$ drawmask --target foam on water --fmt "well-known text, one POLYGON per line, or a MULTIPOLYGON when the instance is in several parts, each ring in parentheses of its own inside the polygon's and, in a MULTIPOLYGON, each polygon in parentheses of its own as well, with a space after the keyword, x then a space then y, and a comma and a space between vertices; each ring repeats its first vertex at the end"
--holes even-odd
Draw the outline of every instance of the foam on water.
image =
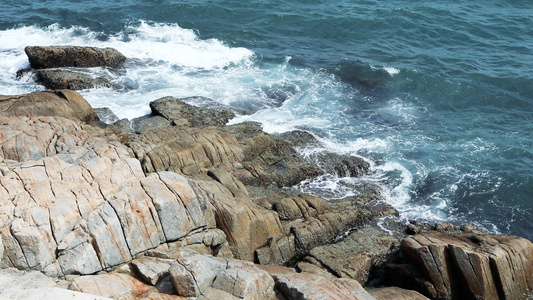
POLYGON ((164 96, 184 97, 200 95, 222 99, 228 103, 239 96, 248 97, 254 92, 247 88, 247 78, 257 76, 260 72, 251 68, 254 52, 244 48, 231 48, 216 39, 200 40, 194 30, 184 29, 175 24, 172 25, 142 22, 128 26, 124 31, 116 35, 103 38, 101 33, 93 32, 86 28, 74 26, 69 28, 62 28, 57 25, 52 25, 45 28, 38 28, 30 26, 7 30, 0 32, 0 39, 5 42, 0 50, 0 85, 3 94, 19 94, 44 89, 27 76, 17 81, 15 75, 18 70, 30 67, 24 50, 30 40, 32 45, 74 45, 104 47, 113 47, 128 57, 126 68, 108 73, 114 83, 125 86, 124 90, 96 89, 80 91, 93 107, 109 107, 121 118, 135 118, 149 113, 149 102, 164 96))

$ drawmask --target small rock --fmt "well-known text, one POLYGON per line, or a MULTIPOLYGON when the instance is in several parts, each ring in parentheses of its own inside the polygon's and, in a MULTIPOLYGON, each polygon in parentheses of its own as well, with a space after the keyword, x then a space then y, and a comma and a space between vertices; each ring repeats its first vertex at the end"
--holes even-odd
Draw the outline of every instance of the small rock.
POLYGON ((144 257, 132 261, 131 264, 146 283, 153 285, 156 285, 160 278, 161 278, 168 272, 172 262, 172 260, 166 260, 158 259, 150 257, 144 257))

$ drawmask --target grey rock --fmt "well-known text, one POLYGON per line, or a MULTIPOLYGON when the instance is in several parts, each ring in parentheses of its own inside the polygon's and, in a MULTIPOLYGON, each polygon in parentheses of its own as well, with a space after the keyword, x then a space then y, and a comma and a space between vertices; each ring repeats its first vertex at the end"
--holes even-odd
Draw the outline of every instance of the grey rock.
POLYGON ((120 88, 112 83, 109 79, 101 76, 94 78, 90 75, 74 71, 53 69, 41 69, 35 71, 36 81, 49 89, 62 89, 79 90, 97 88, 120 88))
POLYGON ((144 116, 136 118, 131 120, 131 126, 134 132, 139 134, 150 130, 169 127, 172 124, 165 118, 160 116, 154 115, 147 115, 149 116, 144 116))
POLYGON ((340 177, 360 177, 369 174, 370 168, 370 164, 362 158, 354 156, 342 155, 334 153, 320 153, 313 155, 309 158, 316 162, 326 173, 338 175, 336 176, 340 177))
POLYGON ((401 236, 392 236, 387 232, 382 231, 372 227, 366 227, 352 232, 350 235, 340 242, 318 246, 312 249, 309 253, 309 257, 303 259, 329 272, 337 277, 354 279, 363 284, 367 282, 370 274, 371 268, 384 263, 391 252, 398 249, 400 242, 401 236))
POLYGON ((100 108, 94 108, 95 113, 96 113, 101 121, 107 123, 107 124, 111 124, 115 123, 119 121, 119 119, 110 108, 106 107, 102 107, 100 108))
POLYGON ((168 274, 171 265, 173 261, 172 260, 149 257, 143 257, 134 260, 130 263, 146 283, 147 283, 155 286, 161 278, 168 274))
POLYGON ((193 127, 206 126, 223 126, 231 119, 235 117, 235 115, 230 109, 216 108, 211 108, 197 107, 186 103, 187 98, 179 99, 172 97, 165 97, 149 103, 153 114, 162 116, 176 125, 185 125, 193 127))
POLYGON ((50 68, 69 67, 87 68, 88 67, 100 67, 121 68, 126 60, 125 56, 115 49, 111 48, 102 48, 73 46, 29 46, 24 49, 30 61, 31 66, 36 69, 50 68))

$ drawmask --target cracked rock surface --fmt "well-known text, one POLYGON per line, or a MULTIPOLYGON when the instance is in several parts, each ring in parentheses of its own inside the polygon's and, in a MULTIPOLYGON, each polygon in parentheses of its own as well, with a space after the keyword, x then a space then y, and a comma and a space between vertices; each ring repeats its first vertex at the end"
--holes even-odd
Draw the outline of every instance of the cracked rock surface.
MULTIPOLYGON (((397 215, 397 210, 379 200, 379 192, 372 188, 355 198, 332 202, 286 188, 302 180, 320 174, 324 171, 305 160, 291 147, 293 143, 264 133, 256 122, 228 126, 199 123, 193 128, 178 120, 186 107, 181 102, 176 110, 170 106, 178 102, 173 98, 158 102, 172 115, 167 127, 155 129, 151 127, 137 135, 122 132, 117 126, 99 127, 94 111, 77 92, 63 90, 0 97, 0 269, 37 270, 49 276, 68 280, 72 290, 118 299, 385 299, 388 292, 398 299, 425 296, 436 299, 524 299, 533 286, 533 243, 522 238, 471 233, 426 232, 409 226, 416 235, 405 237, 403 229, 395 230, 394 236, 367 225, 381 217, 397 215), (392 277, 381 281, 421 292, 424 296, 397 288, 376 290, 371 295, 361 286, 378 274, 392 277), (290 268, 258 266, 251 262, 267 265, 298 263, 299 274, 290 268)), ((326 162, 344 175, 359 176, 371 172, 362 160, 329 155, 326 162)), ((0 289, 0 298, 6 292, 0 289)))

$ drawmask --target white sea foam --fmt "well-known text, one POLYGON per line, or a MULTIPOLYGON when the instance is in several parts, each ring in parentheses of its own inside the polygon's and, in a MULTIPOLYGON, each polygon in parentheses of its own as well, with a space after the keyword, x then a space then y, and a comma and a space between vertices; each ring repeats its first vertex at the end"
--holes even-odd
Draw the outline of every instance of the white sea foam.
POLYGON ((388 72, 391 75, 395 75, 399 73, 400 71, 401 70, 391 67, 384 67, 384 70, 388 72))
MULTIPOLYGON (((340 177, 329 174, 302 182, 296 187, 303 191, 319 194, 328 199, 340 199, 351 196, 357 196, 357 187, 369 181, 382 186, 386 200, 408 216, 425 214, 432 211, 432 207, 416 206, 409 205, 414 176, 400 163, 386 160, 377 165, 367 155, 386 154, 394 151, 394 139, 354 135, 347 139, 339 140, 336 136, 354 126, 351 113, 344 113, 348 104, 338 99, 351 99, 357 96, 333 75, 296 67, 290 64, 291 59, 288 55, 283 63, 257 65, 255 55, 250 49, 229 47, 219 40, 214 39, 202 40, 194 30, 182 28, 176 24, 164 24, 139 22, 114 35, 102 38, 103 34, 81 27, 64 28, 54 25, 44 28, 30 26, 0 31, 0 40, 4 41, 0 47, 0 94, 20 94, 44 89, 35 83, 28 75, 17 81, 14 74, 20 69, 30 67, 23 47, 30 45, 75 45, 116 48, 128 58, 125 69, 115 71, 102 70, 114 83, 127 87, 121 90, 104 88, 80 91, 93 107, 110 107, 119 118, 134 118, 150 113, 149 102, 164 96, 186 97, 195 96, 208 97, 219 103, 242 109, 251 114, 239 116, 230 122, 259 121, 267 133, 278 133, 297 129, 312 130, 325 147, 301 149, 303 154, 310 156, 314 152, 326 150, 344 155, 364 156, 370 164, 374 174, 363 178, 340 177)), ((410 122, 415 121, 419 112, 399 99, 392 99, 389 104, 376 113, 410 122)), ((373 124, 361 123, 355 130, 372 130, 373 124)), ((383 68, 392 76, 400 71, 392 68, 383 68)))
POLYGON ((56 25, 41 28, 30 26, 0 31, 0 38, 3 42, 0 48, 0 87, 3 94, 20 94, 44 89, 28 77, 16 80, 15 75, 18 70, 30 67, 23 48, 30 45, 74 45, 104 47, 113 47, 128 57, 126 68, 110 74, 113 82, 128 87, 124 90, 96 89, 80 91, 93 107, 109 107, 121 118, 133 118, 149 113, 149 102, 164 96, 186 97, 191 96, 205 96, 219 99, 223 102, 231 102, 240 97, 246 98, 257 97, 255 91, 246 87, 247 78, 257 76, 260 72, 251 67, 254 53, 246 48, 232 48, 215 39, 201 40, 193 30, 182 28, 175 24, 150 24, 142 22, 136 25, 132 25, 123 32, 102 40, 101 34, 82 27, 62 28, 56 25))

